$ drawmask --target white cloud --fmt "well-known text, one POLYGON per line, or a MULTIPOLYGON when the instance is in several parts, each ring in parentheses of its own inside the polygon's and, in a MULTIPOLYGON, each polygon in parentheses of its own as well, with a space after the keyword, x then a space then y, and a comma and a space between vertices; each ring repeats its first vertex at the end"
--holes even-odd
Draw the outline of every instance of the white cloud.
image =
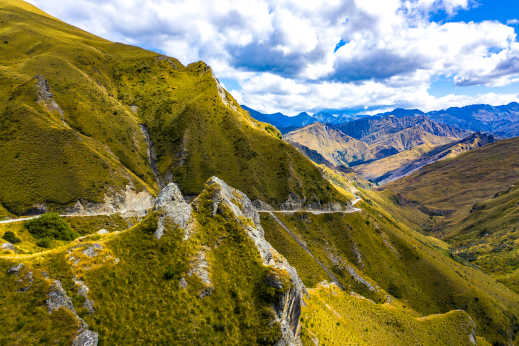
POLYGON ((488 93, 477 96, 447 95, 439 98, 431 96, 429 89, 432 80, 439 76, 450 78, 459 86, 478 85, 491 87, 508 85, 519 81, 519 45, 513 26, 519 22, 511 19, 506 25, 495 21, 476 23, 455 22, 437 23, 429 21, 430 14, 442 10, 449 14, 472 7, 472 0, 247 0, 150 0, 146 1, 128 0, 29 0, 35 5, 66 21, 109 39, 158 49, 187 63, 201 59, 209 63, 219 78, 235 79, 242 86, 242 90, 231 90, 241 102, 261 110, 294 112, 324 108, 350 108, 362 106, 406 106, 427 109, 485 101, 491 103, 517 100, 517 95, 488 93), (334 48, 341 38, 346 44, 335 53, 334 48))

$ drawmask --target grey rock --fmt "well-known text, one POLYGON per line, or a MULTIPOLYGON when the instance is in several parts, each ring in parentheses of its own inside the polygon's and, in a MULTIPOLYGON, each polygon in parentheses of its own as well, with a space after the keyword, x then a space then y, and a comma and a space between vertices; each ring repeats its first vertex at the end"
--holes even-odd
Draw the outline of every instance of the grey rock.
POLYGON ((179 281, 179 288, 181 288, 186 289, 188 284, 187 285, 187 280, 186 282, 185 278, 182 277, 179 281))
POLYGON ((98 334, 95 332, 85 329, 74 339, 72 345, 75 346, 97 346, 98 342, 98 334))
POLYGON ((105 229, 99 229, 101 230, 97 231, 97 234, 102 235, 110 233, 105 229))
POLYGON ((10 268, 7 273, 10 274, 18 274, 24 267, 24 265, 20 263, 10 268))
POLYGON ((163 212, 159 222, 155 236, 159 240, 164 233, 165 218, 169 218, 182 229, 186 228, 191 218, 192 208, 185 200, 180 190, 177 185, 173 183, 169 183, 166 187, 162 189, 155 202, 154 209, 163 212))
MULTIPOLYGON (((206 252, 210 249, 203 247, 197 254, 192 264, 191 263, 191 268, 188 272, 189 277, 190 276, 194 275, 198 277, 208 288, 212 288, 212 282, 210 281, 209 265, 206 259, 206 252)), ((211 289, 208 294, 203 296, 209 295, 213 290, 211 289)))
POLYGON ((22 280, 19 282, 24 284, 24 287, 20 288, 19 290, 22 292, 27 292, 32 286, 34 280, 33 277, 33 273, 30 271, 26 273, 26 274, 22 280))
POLYGON ((85 298, 84 305, 84 306, 88 311, 91 314, 95 312, 94 304, 92 300, 90 300, 88 294, 89 290, 88 286, 84 282, 80 280, 74 279, 74 283, 78 286, 78 294, 83 297, 85 298))
POLYGON ((99 244, 95 243, 88 247, 84 250, 81 252, 85 255, 91 258, 97 256, 98 252, 99 251, 103 249, 103 246, 99 244))
POLYGON ((66 308, 76 314, 71 298, 68 296, 62 286, 61 282, 58 280, 54 280, 52 286, 51 284, 51 289, 48 295, 48 299, 46 301, 48 307, 49 313, 51 313, 56 310, 62 307, 66 308))
POLYGON ((13 250, 13 251, 17 249, 12 244, 8 243, 3 243, 0 247, 1 249, 6 250, 13 250))

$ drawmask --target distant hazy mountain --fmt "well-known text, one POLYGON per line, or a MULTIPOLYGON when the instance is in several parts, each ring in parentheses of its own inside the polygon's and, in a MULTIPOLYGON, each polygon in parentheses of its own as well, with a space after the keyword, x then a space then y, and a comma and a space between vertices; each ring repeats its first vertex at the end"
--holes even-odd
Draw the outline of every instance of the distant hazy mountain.
POLYGON ((246 106, 242 104, 242 108, 248 111, 253 118, 260 121, 274 125, 277 128, 284 134, 302 127, 318 122, 325 124, 339 124, 368 116, 361 116, 348 114, 334 113, 323 111, 310 115, 305 112, 303 112, 295 116, 289 116, 279 112, 271 114, 262 113, 246 106))
POLYGON ((480 105, 473 105, 459 108, 455 107, 444 110, 431 112, 427 113, 426 115, 437 121, 469 130, 490 132, 499 137, 508 138, 519 136, 519 103, 514 102, 507 105, 500 106, 480 105))
POLYGON ((249 112, 252 117, 257 120, 263 122, 268 123, 273 125, 280 130, 283 134, 316 122, 319 121, 304 112, 296 116, 291 117, 278 112, 273 114, 265 114, 257 111, 246 106, 242 106, 242 108, 249 112))
POLYGON ((486 132, 491 133, 498 137, 505 138, 509 138, 519 136, 519 103, 514 102, 507 105, 500 106, 480 105, 472 105, 464 107, 454 107, 442 110, 425 113, 417 109, 406 109, 398 108, 390 112, 379 113, 373 116, 365 115, 359 115, 343 114, 335 112, 333 113, 325 111, 316 113, 312 115, 306 113, 302 113, 295 117, 290 117, 281 113, 269 114, 264 114, 243 106, 244 109, 248 110, 255 119, 272 124, 277 127, 283 133, 300 128, 318 121, 324 124, 329 124, 333 125, 346 124, 353 121, 354 123, 345 126, 349 126, 356 127, 360 125, 362 126, 370 123, 369 119, 378 119, 387 117, 404 118, 416 116, 426 116, 440 123, 475 132, 486 132), (364 119, 364 123, 354 122, 364 119))

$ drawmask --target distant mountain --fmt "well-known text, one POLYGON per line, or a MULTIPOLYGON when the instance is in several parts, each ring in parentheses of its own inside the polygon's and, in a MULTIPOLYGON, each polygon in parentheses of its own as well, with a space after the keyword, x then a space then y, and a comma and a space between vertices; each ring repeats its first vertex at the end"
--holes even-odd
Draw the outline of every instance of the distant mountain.
POLYGON ((377 117, 358 120, 335 126, 316 123, 286 134, 284 137, 286 141, 294 145, 310 157, 320 163, 325 159, 332 167, 349 167, 378 160, 421 146, 430 150, 437 146, 455 142, 468 135, 468 132, 436 122, 424 116, 410 116, 408 117, 377 117))
POLYGON ((304 112, 296 116, 291 117, 283 114, 279 112, 272 114, 265 114, 257 111, 246 106, 242 106, 243 109, 249 112, 250 115, 255 119, 262 122, 268 123, 274 126, 279 129, 282 134, 286 133, 313 123, 319 121, 304 112))
POLYGON ((278 128, 282 134, 298 129, 317 122, 320 122, 324 124, 331 124, 335 125, 370 116, 362 115, 355 115, 338 112, 322 111, 311 115, 305 112, 303 112, 295 116, 289 116, 279 112, 271 114, 265 114, 244 105, 242 105, 242 108, 249 112, 253 118, 259 121, 271 124, 278 128))
MULTIPOLYGON (((354 138, 370 143, 380 142, 382 136, 392 135, 406 129, 418 129, 422 132, 431 134, 435 136, 444 137, 461 138, 467 135, 467 131, 448 125, 434 121, 423 115, 413 115, 407 116, 400 116, 384 115, 361 119, 337 125, 336 128, 348 135, 354 138)), ((402 143, 398 144, 405 149, 409 149, 415 146, 421 140, 414 136, 399 139, 402 143)))
POLYGON ((356 115, 339 113, 333 112, 323 111, 310 115, 315 119, 322 123, 329 124, 338 124, 359 119, 370 116, 365 115, 356 115))
POLYGON ((377 183, 386 183, 400 178, 410 174, 420 168, 442 159, 453 158, 463 153, 486 145, 495 142, 493 135, 478 133, 474 133, 461 140, 432 148, 426 145, 419 146, 411 150, 404 151, 377 161, 355 167, 355 172, 377 183))
POLYGON ((466 130, 473 132, 487 132, 501 138, 508 138, 519 136, 519 103, 514 102, 507 105, 497 106, 483 105, 472 105, 464 107, 454 107, 442 110, 425 113, 417 109, 406 109, 398 108, 390 112, 379 113, 373 116, 365 115, 354 115, 338 112, 333 112, 323 111, 310 115, 306 113, 302 113, 294 117, 287 116, 281 113, 269 114, 264 114, 251 109, 245 106, 242 107, 249 111, 252 117, 260 121, 269 123, 277 127, 283 134, 316 122, 333 125, 340 125, 354 122, 348 126, 353 127, 364 126, 370 123, 369 119, 377 119, 390 117, 395 118, 407 118, 415 116, 421 117, 426 116, 440 123, 466 130), (360 120, 364 120, 364 122, 356 122, 360 120))
POLYGON ((459 108, 455 107, 444 110, 430 112, 425 115, 439 122, 455 126, 472 131, 483 131, 492 133, 499 137, 508 138, 519 136, 519 103, 514 102, 507 105, 500 106, 480 105, 473 105, 459 108))

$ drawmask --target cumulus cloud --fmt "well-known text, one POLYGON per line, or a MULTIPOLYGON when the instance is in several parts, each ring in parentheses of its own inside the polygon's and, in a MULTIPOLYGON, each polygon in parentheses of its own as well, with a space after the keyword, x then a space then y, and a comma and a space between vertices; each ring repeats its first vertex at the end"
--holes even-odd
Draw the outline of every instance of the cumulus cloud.
POLYGON ((431 22, 431 14, 441 11, 450 15, 474 6, 474 0, 270 0, 150 0, 146 1, 128 0, 30 0, 33 4, 70 23, 109 39, 156 49, 187 63, 202 59, 210 64, 219 78, 233 81, 242 87, 230 91, 243 103, 261 110, 294 112, 316 110, 320 108, 352 108, 366 106, 406 106, 426 109, 484 101, 492 104, 517 100, 517 95, 487 93, 475 96, 447 95, 440 98, 432 96, 429 91, 433 79, 440 76, 451 80, 459 87, 478 85, 488 87, 505 86, 519 81, 519 45, 513 26, 519 22, 511 20, 504 24, 496 21, 472 22, 431 22), (340 49, 335 49, 340 41, 340 49))

